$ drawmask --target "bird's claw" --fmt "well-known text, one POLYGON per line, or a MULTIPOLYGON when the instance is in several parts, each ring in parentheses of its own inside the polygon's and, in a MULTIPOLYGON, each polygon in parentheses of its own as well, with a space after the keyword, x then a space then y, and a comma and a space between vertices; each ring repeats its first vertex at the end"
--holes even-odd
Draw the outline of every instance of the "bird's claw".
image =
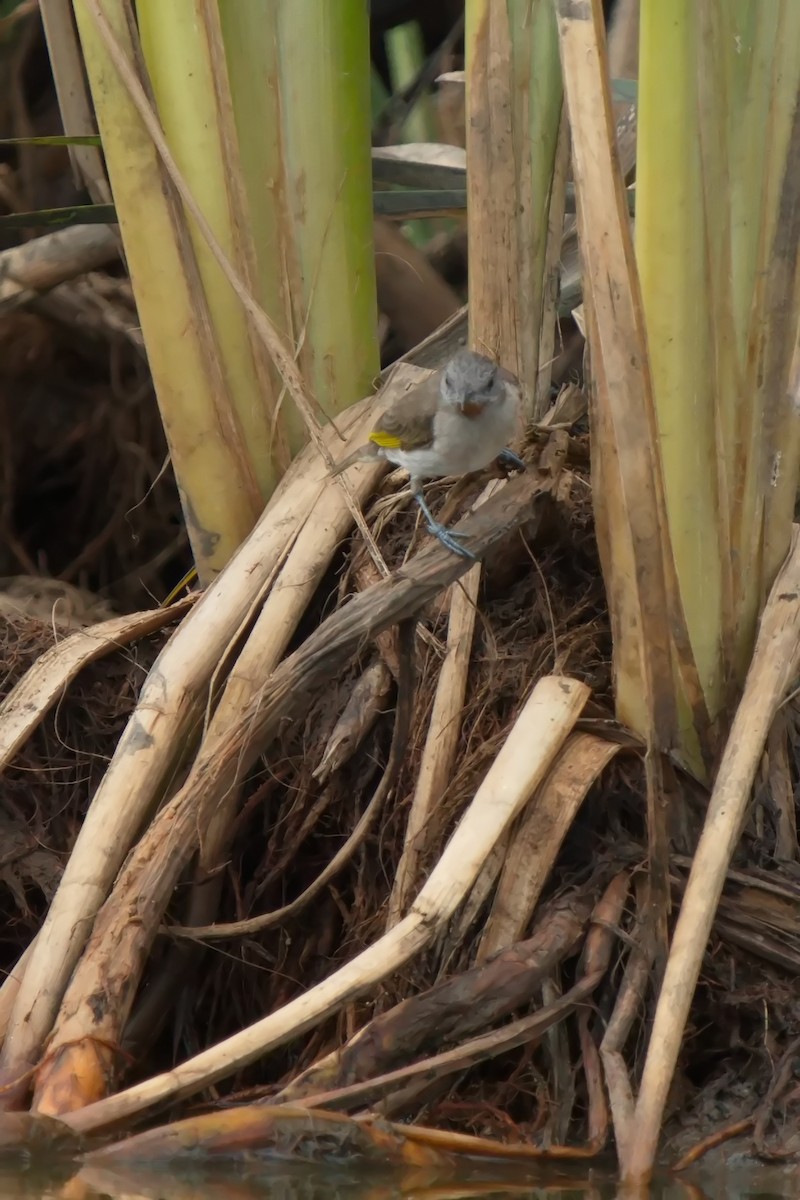
POLYGON ((443 525, 438 522, 431 522, 427 524, 428 530, 448 549, 453 553, 473 561, 477 561, 476 556, 466 547, 460 544, 459 538, 469 537, 468 533, 449 530, 443 525))
POLYGON ((510 450, 506 448, 502 450, 498 456, 498 461, 511 468, 523 471, 526 471, 526 465, 523 460, 510 450))
POLYGON ((464 532, 448 530, 443 524, 434 518, 422 494, 415 491, 414 497, 423 515, 428 531, 433 535, 448 549, 454 554, 472 561, 477 561, 476 556, 465 547, 459 544, 459 538, 470 536, 464 532))

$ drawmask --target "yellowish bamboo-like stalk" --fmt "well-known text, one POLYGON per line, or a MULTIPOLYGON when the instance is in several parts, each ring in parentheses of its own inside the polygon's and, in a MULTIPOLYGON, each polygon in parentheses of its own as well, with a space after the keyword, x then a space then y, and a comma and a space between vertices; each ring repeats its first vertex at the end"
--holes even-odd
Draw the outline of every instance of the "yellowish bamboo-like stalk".
MULTIPOLYGON (((371 195, 369 39, 366 6, 359 0, 277 0, 265 6, 260 0, 239 0, 219 8, 228 58, 233 106, 250 206, 259 221, 254 237, 262 306, 298 349, 298 362, 306 385, 324 415, 333 416, 370 391, 379 368, 371 195)), ((305 424, 287 401, 283 420, 293 453, 306 440, 305 424)))
MULTIPOLYGON (((788 396, 788 377, 800 316, 797 219, 791 217, 800 187, 791 154, 798 154, 798 91, 800 87, 800 7, 791 3, 760 4, 755 0, 720 0, 702 5, 682 0, 666 6, 655 0, 642 0, 639 95, 636 250, 644 304, 672 548, 690 640, 709 714, 723 729, 727 722, 749 662, 758 613, 788 548, 797 480, 800 430, 788 396)), ((680 749, 693 766, 691 716, 683 705, 680 749)))
MULTIPOLYGON (((397 92, 413 82, 425 58, 425 52, 419 24, 415 22, 408 22, 388 31, 386 36, 387 54, 391 69, 393 91, 397 92)), ((429 95, 423 94, 418 99, 403 125, 402 141, 414 143, 435 142, 437 138, 435 119, 429 95)))
MULTIPOLYGON (((716 448, 712 384, 713 350, 711 325, 714 318, 708 304, 698 114, 696 100, 696 66, 687 41, 692 0, 679 0, 667 10, 644 3, 642 13, 639 92, 636 247, 646 321, 670 531, 678 575, 693 574, 703 585, 692 595, 683 595, 686 619, 700 676, 710 684, 705 698, 715 716, 721 710, 724 686, 720 616, 730 562, 722 554, 726 539, 720 534, 715 476, 716 448), (669 73, 656 64, 656 54, 667 56, 672 64, 669 73), (669 77, 670 106, 665 105, 666 73, 669 77)), ((691 714, 679 704, 682 742, 691 738, 691 714)))
MULTIPOLYGON (((158 0, 137 0, 137 14, 143 54, 156 102, 159 118, 178 167, 227 256, 251 290, 255 291, 256 260, 252 231, 260 212, 248 203, 242 169, 217 0, 173 0, 167 5, 158 0)), ((246 313, 228 285, 204 237, 189 216, 191 238, 220 353, 228 401, 234 409, 262 497, 267 498, 290 459, 280 425, 275 422, 277 384, 263 343, 253 337, 246 313)))
POLYGON ((214 575, 249 531, 291 455, 306 441, 307 423, 284 397, 280 378, 202 232, 184 214, 98 32, 98 21, 105 18, 152 95, 175 163, 229 264, 296 353, 303 382, 324 415, 333 415, 370 390, 378 365, 370 168, 368 17, 359 0, 323 4, 283 2, 265 6, 258 0, 222 5, 216 0, 177 0, 169 5, 140 0, 135 28, 128 0, 75 0, 75 8, 151 365, 201 581, 214 575))
POLYGON ((97 16, 105 18, 124 49, 129 62, 139 69, 134 29, 127 6, 119 0, 74 0, 74 8, 106 161, 159 404, 180 489, 188 531, 201 579, 207 581, 225 562, 252 527, 264 502, 251 465, 244 432, 231 404, 218 342, 180 204, 164 172, 151 140, 111 60, 96 25, 97 16))

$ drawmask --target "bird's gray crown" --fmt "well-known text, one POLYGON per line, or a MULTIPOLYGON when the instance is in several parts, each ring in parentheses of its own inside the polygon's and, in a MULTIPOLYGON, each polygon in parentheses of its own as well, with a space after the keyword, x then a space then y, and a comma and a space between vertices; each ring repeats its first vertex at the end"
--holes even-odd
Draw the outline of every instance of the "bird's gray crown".
POLYGON ((502 397, 503 386, 498 374, 496 364, 480 353, 467 349, 461 349, 451 358, 443 372, 441 383, 441 394, 444 402, 452 406, 462 405, 469 400, 485 402, 502 397))

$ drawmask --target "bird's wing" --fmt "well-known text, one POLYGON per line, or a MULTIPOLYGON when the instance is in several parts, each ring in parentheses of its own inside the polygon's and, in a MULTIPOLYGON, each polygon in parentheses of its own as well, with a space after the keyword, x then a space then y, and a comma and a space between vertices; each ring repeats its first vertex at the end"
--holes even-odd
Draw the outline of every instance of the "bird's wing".
POLYGON ((369 436, 371 442, 385 449, 411 450, 427 446, 433 441, 433 425, 438 406, 440 382, 438 372, 402 399, 391 405, 379 419, 369 436))
POLYGON ((371 443, 366 444, 366 445, 359 447, 353 452, 334 466, 328 473, 333 476, 339 475, 351 466, 358 462, 365 462, 374 460, 379 454, 378 446, 371 443))

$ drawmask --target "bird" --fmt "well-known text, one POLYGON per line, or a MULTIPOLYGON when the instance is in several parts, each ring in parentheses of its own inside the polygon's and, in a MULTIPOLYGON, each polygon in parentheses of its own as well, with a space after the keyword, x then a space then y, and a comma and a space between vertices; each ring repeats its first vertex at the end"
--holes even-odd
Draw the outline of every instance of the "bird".
POLYGON ((514 437, 519 419, 521 389, 515 376, 479 352, 461 348, 441 369, 407 395, 389 405, 370 432, 368 442, 335 466, 331 474, 338 475, 355 463, 382 458, 408 471, 412 494, 424 517, 429 531, 452 552, 474 560, 475 556, 457 540, 465 535, 449 529, 433 517, 423 495, 422 481, 438 477, 461 475, 480 470, 499 457, 514 468, 524 470, 526 465, 505 445, 514 437))

